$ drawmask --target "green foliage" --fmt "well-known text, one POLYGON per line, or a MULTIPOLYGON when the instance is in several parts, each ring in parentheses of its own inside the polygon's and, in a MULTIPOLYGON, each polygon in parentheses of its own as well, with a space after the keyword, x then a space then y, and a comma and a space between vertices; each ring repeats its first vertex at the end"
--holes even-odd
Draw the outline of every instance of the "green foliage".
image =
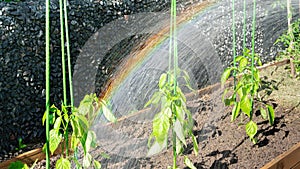
POLYGON ((275 44, 282 43, 285 48, 285 50, 279 54, 279 55, 278 59, 287 58, 293 57, 294 58, 293 62, 294 62, 295 69, 297 73, 298 77, 300 73, 300 19, 299 19, 297 20, 291 24, 292 31, 290 33, 287 31, 276 40, 275 44))
POLYGON ((33 169, 35 167, 37 160, 35 161, 33 165, 29 168, 27 164, 25 164, 18 160, 19 161, 17 161, 10 163, 10 166, 9 164, 8 169, 33 169))
MULTIPOLYGON (((80 144, 84 151, 83 164, 80 164, 76 158, 72 158, 67 155, 64 159, 63 155, 56 163, 56 168, 61 169, 70 169, 70 160, 74 160, 76 165, 80 168, 88 168, 91 164, 96 168, 100 168, 101 166, 99 162, 92 158, 92 157, 89 153, 90 149, 96 147, 96 135, 94 131, 90 130, 90 126, 91 126, 96 116, 103 114, 108 120, 112 122, 116 122, 116 119, 107 106, 107 103, 103 100, 99 102, 96 94, 85 95, 78 108, 70 106, 61 105, 61 110, 56 107, 57 106, 52 105, 50 109, 51 115, 50 123, 53 127, 50 131, 50 138, 49 142, 50 146, 50 151, 53 155, 54 152, 62 142, 64 138, 65 140, 69 139, 66 135, 66 133, 69 129, 71 124, 71 130, 73 131, 71 137, 71 145, 70 149, 75 150, 80 144), (69 109, 71 112, 70 114, 69 109)), ((43 124, 46 119, 46 112, 42 118, 43 124)))
MULTIPOLYGON (((224 91, 222 99, 226 106, 233 106, 231 114, 231 121, 233 121, 239 116, 241 112, 246 115, 249 119, 249 121, 246 125, 246 133, 255 144, 257 139, 254 138, 257 132, 257 127, 256 123, 252 120, 253 114, 253 97, 256 97, 259 102, 259 107, 261 114, 264 119, 268 118, 271 125, 273 125, 274 121, 275 114, 272 106, 268 105, 264 105, 264 104, 259 96, 258 91, 261 86, 261 82, 259 74, 259 70, 254 66, 252 71, 251 64, 252 66, 250 50, 246 49, 243 55, 236 58, 236 63, 238 63, 238 66, 232 66, 227 68, 224 72, 221 77, 221 83, 224 87, 225 81, 229 78, 230 74, 234 71, 238 74, 237 81, 236 86, 229 87, 224 91), (227 96, 230 89, 232 94, 227 96), (268 114, 266 113, 268 110, 268 114)), ((259 56, 255 54, 254 59, 254 63, 258 65, 262 65, 259 56)))
MULTIPOLYGON (((182 154, 183 147, 187 145, 186 140, 188 136, 192 137, 194 147, 194 151, 197 156, 198 152, 198 144, 196 139, 192 132, 193 122, 192 116, 191 112, 187 109, 186 104, 186 100, 185 96, 177 83, 175 92, 174 87, 176 82, 174 77, 173 72, 168 72, 161 75, 158 85, 159 91, 155 92, 150 100, 146 103, 145 108, 151 104, 157 107, 160 107, 160 111, 156 114, 153 120, 153 128, 151 136, 149 137, 148 146, 150 147, 148 152, 148 156, 150 156, 160 152, 167 147, 168 134, 171 130, 176 138, 176 141, 172 140, 172 144, 176 145, 175 154, 176 155, 182 154)), ((189 78, 186 72, 182 71, 178 71, 178 74, 185 79, 187 87, 189 85, 189 78)), ((188 166, 193 166, 190 161, 188 166)))
POLYGON ((18 147, 14 149, 16 150, 17 150, 17 151, 22 149, 28 146, 22 143, 22 140, 23 142, 22 138, 18 138, 18 147))

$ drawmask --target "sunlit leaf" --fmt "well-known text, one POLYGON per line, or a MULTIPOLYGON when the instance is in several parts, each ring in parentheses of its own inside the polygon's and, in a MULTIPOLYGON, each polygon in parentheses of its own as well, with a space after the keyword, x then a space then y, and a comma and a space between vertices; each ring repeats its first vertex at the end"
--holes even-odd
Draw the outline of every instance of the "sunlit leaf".
POLYGON ((70 169, 71 168, 71 164, 70 161, 62 157, 58 160, 57 160, 55 168, 58 169, 70 169))
POLYGON ((227 70, 226 68, 221 77, 221 84, 224 85, 226 81, 230 75, 230 74, 232 70, 231 68, 227 68, 227 70))
POLYGON ((239 70, 242 71, 243 71, 243 70, 248 64, 248 59, 246 58, 242 58, 239 63, 239 70))
POLYGON ((51 154, 53 154, 55 150, 56 150, 60 143, 62 139, 63 138, 59 135, 57 130, 52 129, 51 131, 50 129, 50 135, 49 146, 51 154))
POLYGON ((198 148, 198 143, 196 137, 192 134, 191 133, 193 144, 193 149, 196 156, 198 155, 199 147, 198 148))
POLYGON ((163 144, 161 144, 156 141, 151 145, 148 152, 147 153, 147 157, 149 157, 156 154, 160 152, 165 148, 166 148, 167 142, 167 140, 165 140, 164 139, 163 144))
POLYGON ((184 156, 184 162, 188 168, 189 167, 191 169, 197 169, 194 165, 189 159, 187 156, 184 156))
POLYGON ((235 101, 234 106, 232 110, 231 121, 232 122, 238 117, 240 110, 240 102, 236 102, 235 101))
POLYGON ((62 118, 60 115, 55 121, 53 129, 54 129, 58 131, 59 131, 62 119, 62 118))
POLYGON ((267 119, 267 115, 266 110, 262 107, 260 107, 260 112, 263 118, 263 119, 267 119))
POLYGON ((165 113, 159 112, 161 113, 156 114, 153 121, 153 136, 155 136, 156 140, 159 144, 164 144, 164 142, 166 139, 168 135, 169 127, 170 129, 169 117, 165 113))
POLYGON ((250 117, 251 111, 251 104, 250 99, 246 96, 244 97, 243 97, 240 103, 241 110, 249 117, 250 117))
POLYGON ((87 153, 86 154, 85 156, 84 154, 83 162, 83 166, 84 168, 88 168, 91 164, 92 160, 92 158, 91 154, 87 153))
MULTIPOLYGON (((180 142, 180 138, 179 140, 177 136, 176 138, 176 144, 175 142, 176 146, 176 154, 178 155, 182 152, 183 148, 183 145, 181 141, 180 142)), ((174 143, 173 142, 173 144, 174 144, 174 143)))
POLYGON ((185 146, 186 146, 186 143, 184 134, 184 130, 179 120, 177 119, 175 122, 173 127, 175 128, 173 130, 175 131, 176 135, 185 146))
POLYGON ((167 73, 166 75, 165 73, 161 75, 159 81, 159 88, 162 89, 165 85, 167 82, 167 73))
POLYGON ((85 147, 87 153, 89 151, 92 144, 96 137, 95 133, 94 132, 89 130, 87 134, 86 140, 85 143, 85 147))
POLYGON ((275 117, 275 113, 273 107, 271 105, 267 105, 267 107, 269 115, 269 121, 270 125, 273 125, 274 123, 275 117))
POLYGON ((175 110, 173 110, 174 115, 175 114, 177 119, 181 122, 183 122, 185 117, 184 118, 185 114, 184 111, 181 109, 182 108, 175 105, 173 105, 173 106, 175 110))
POLYGON ((72 150, 76 149, 76 148, 78 145, 80 141, 79 138, 77 138, 75 133, 73 132, 71 136, 71 148, 72 150))
POLYGON ((93 161, 95 169, 101 169, 101 163, 96 160, 93 161))
POLYGON ((247 135, 251 138, 249 139, 253 139, 257 132, 257 127, 256 123, 251 120, 252 121, 249 121, 246 125, 246 131, 247 135))
POLYGON ((89 128, 89 124, 85 116, 81 115, 77 115, 76 118, 77 118, 78 126, 77 126, 81 134, 85 132, 87 132, 88 128, 89 128))
POLYGON ((108 121, 113 122, 115 123, 117 120, 114 115, 113 115, 111 111, 107 106, 103 105, 102 106, 103 114, 108 121))
POLYGON ((92 103, 87 102, 89 103, 83 102, 85 103, 80 103, 80 106, 78 108, 78 112, 82 115, 86 115, 90 112, 93 111, 93 107, 92 103))

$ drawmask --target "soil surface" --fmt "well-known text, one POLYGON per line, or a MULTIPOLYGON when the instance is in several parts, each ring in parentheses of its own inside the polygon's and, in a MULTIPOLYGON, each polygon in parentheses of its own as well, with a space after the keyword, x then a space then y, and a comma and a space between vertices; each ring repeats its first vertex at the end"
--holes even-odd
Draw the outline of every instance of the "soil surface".
MULTIPOLYGON (((230 122, 231 118, 231 107, 225 107, 221 100, 223 89, 220 88, 210 93, 189 101, 188 105, 191 110, 197 110, 194 116, 195 123, 194 132, 198 140, 199 146, 199 155, 196 157, 192 150, 192 145, 190 141, 184 153, 194 164, 198 168, 215 168, 219 169, 234 168, 245 169, 256 168, 260 168, 273 159, 287 150, 300 141, 300 92, 298 88, 300 81, 295 79, 291 79, 289 75, 289 70, 286 65, 283 66, 273 66, 266 69, 261 72, 264 90, 259 93, 265 102, 272 105, 275 109, 276 116, 274 125, 270 126, 267 120, 263 120, 260 115, 259 111, 256 111, 254 119, 258 125, 258 133, 256 136, 259 142, 254 145, 247 136, 245 132, 245 125, 239 126, 240 117, 234 122, 230 122)), ((139 146, 144 141, 137 141, 130 151, 118 151, 114 148, 109 151, 110 159, 105 159, 99 156, 100 152, 107 150, 107 147, 115 147, 120 146, 127 150, 129 146, 124 146, 124 142, 106 142, 103 140, 99 143, 103 146, 93 151, 94 157, 102 162, 103 168, 112 168, 117 169, 122 168, 126 169, 133 168, 166 168, 172 165, 172 149, 170 145, 168 149, 157 155, 150 158, 134 157, 138 154, 145 154, 146 151, 145 146, 139 146), (124 157, 127 152, 130 156, 124 157), (114 153, 115 151, 120 153, 114 153)), ((151 123, 133 123, 132 120, 125 120, 113 126, 112 128, 135 138, 146 139, 151 131, 151 123)), ((178 157, 178 168, 185 168, 183 161, 183 157, 178 157)), ((244 117, 245 124, 248 120, 244 117)))
MULTIPOLYGON (((219 88, 208 94, 195 97, 189 100, 187 105, 192 112, 196 112, 193 116, 195 123, 193 130, 199 144, 199 153, 197 157, 193 152, 191 140, 189 140, 188 145, 183 154, 188 157, 198 169, 206 168, 219 169, 235 168, 244 169, 260 168, 273 159, 287 150, 300 141, 300 92, 298 88, 300 81, 295 79, 291 79, 289 75, 289 70, 286 65, 283 66, 273 66, 261 71, 261 75, 264 90, 259 93, 265 102, 272 105, 275 109, 276 116, 274 125, 270 126, 267 120, 263 120, 260 115, 259 111, 256 111, 254 119, 258 125, 258 133, 257 135, 258 143, 254 145, 246 135, 244 125, 239 126, 240 117, 234 122, 230 122, 231 118, 231 107, 225 107, 221 100, 224 89, 219 88)), ((172 149, 170 143, 167 149, 154 156, 148 158, 144 157, 147 152, 147 140, 151 131, 151 120, 154 115, 148 112, 120 121, 108 127, 100 126, 94 126, 96 131, 100 146, 91 152, 92 156, 101 162, 102 168, 121 169, 139 169, 166 168, 172 165, 172 149), (106 153, 111 157, 107 159, 101 156, 102 153, 106 153), (116 132, 121 134, 116 136, 116 132)), ((183 155, 177 160, 179 168, 186 168, 183 162, 183 155)), ((45 160, 36 164, 35 168, 45 168, 45 160)), ((55 161, 60 157, 52 157, 51 162, 51 166, 55 166, 55 161)), ((248 119, 244 117, 246 123, 248 119)))

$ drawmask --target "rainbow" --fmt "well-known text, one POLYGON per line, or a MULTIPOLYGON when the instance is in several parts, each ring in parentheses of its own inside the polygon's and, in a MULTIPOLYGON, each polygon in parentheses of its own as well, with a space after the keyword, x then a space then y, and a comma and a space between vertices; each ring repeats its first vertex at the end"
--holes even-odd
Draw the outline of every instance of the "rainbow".
MULTIPOLYGON (((147 58, 151 57, 151 53, 155 51, 162 43, 168 40, 168 36, 162 36, 169 33, 170 25, 168 25, 158 33, 150 37, 133 52, 130 55, 130 57, 126 58, 121 64, 122 69, 116 71, 115 75, 108 81, 105 88, 106 90, 101 93, 99 97, 100 99, 109 100, 120 87, 127 77, 133 72, 141 66, 143 62, 147 61, 147 58)), ((196 5, 191 6, 181 13, 177 18, 177 25, 178 25, 177 29, 180 30, 185 24, 187 22, 198 16, 211 6, 215 4, 215 2, 208 2, 206 1, 196 5)))

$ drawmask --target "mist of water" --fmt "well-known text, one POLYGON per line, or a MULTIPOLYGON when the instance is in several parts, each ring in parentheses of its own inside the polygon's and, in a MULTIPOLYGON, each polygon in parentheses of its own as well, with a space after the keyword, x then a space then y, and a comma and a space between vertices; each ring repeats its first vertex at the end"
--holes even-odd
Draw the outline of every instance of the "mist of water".
MULTIPOLYGON (((156 45, 143 44, 143 49, 147 48, 151 49, 147 56, 141 56, 141 49, 132 49, 126 52, 125 58, 143 57, 142 61, 137 63, 129 62, 137 65, 128 73, 124 73, 126 68, 123 63, 116 65, 115 74, 124 74, 125 78, 113 91, 110 95, 110 102, 112 110, 118 118, 131 116, 113 125, 107 125, 104 119, 100 117, 96 119, 93 128, 96 132, 100 147, 94 152, 94 156, 98 157, 100 151, 109 152, 111 159, 102 161, 107 168, 133 168, 133 166, 109 166, 109 164, 117 163, 131 159, 137 159, 144 158, 147 152, 147 140, 151 131, 151 121, 155 113, 154 109, 143 110, 143 106, 157 89, 157 84, 161 73, 166 72, 168 67, 168 32, 161 32, 164 28, 168 27, 169 21, 169 13, 140 13, 130 16, 128 18, 115 21, 102 28, 87 42, 83 51, 78 58, 74 74, 75 94, 78 98, 77 102, 87 93, 95 92, 95 88, 96 75, 99 70, 108 51, 122 41, 122 39, 136 35, 159 36, 162 41, 156 45), (142 110, 138 115, 130 116, 130 115, 142 110)), ((196 15, 179 26, 177 38, 178 42, 179 64, 180 68, 187 71, 191 78, 192 86, 197 89, 219 82, 221 74, 226 66, 228 66, 232 59, 232 12, 230 0, 221 0, 207 7, 196 15)), ((276 53, 281 49, 273 45, 275 41, 287 28, 286 9, 279 6, 274 7, 274 0, 259 0, 257 3, 257 27, 255 52, 259 54, 264 62, 274 60, 276 53)), ((242 49, 243 5, 243 1, 241 0, 236 2, 236 8, 237 50, 240 55, 242 49)), ((208 128, 213 128, 213 121, 220 118, 224 109, 223 103, 215 101, 215 109, 211 110, 210 120, 204 125, 208 128)), ((247 1, 247 30, 246 39, 247 47, 250 48, 251 44, 252 8, 252 1, 247 1)), ((294 10, 298 12, 298 6, 297 1, 293 1, 294 10)), ((216 94, 211 96, 215 100, 220 99, 220 95, 216 94)), ((200 113, 197 108, 190 107, 196 113, 200 113)), ((200 134, 206 134, 212 130, 204 130, 200 134)), ((119 77, 112 74, 109 78, 119 77)), ((126 50, 126 46, 120 46, 120 51, 122 47, 126 50)), ((150 42, 144 39, 143 42, 150 42)), ((184 92, 189 92, 185 88, 184 92)), ((192 98, 197 100, 197 96, 192 98)), ((199 140, 201 145, 203 140, 199 140)), ((283 0, 280 3, 285 4, 283 0)))

